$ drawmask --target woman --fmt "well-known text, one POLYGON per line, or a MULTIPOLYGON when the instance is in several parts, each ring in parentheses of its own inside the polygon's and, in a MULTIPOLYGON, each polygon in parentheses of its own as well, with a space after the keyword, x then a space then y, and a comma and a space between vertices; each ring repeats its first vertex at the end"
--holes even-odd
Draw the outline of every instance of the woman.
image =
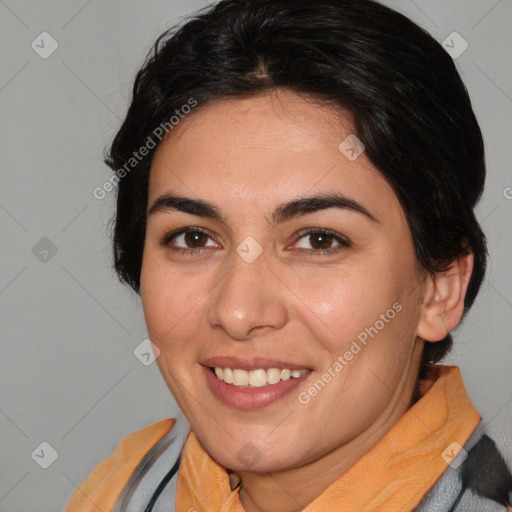
POLYGON ((452 331, 474 302, 485 272, 486 244, 473 210, 483 190, 485 171, 482 137, 465 88, 450 57, 434 39, 403 16, 371 0, 224 0, 159 39, 136 79, 130 109, 106 159, 119 186, 114 243, 115 266, 119 276, 139 294, 161 373, 186 419, 167 419, 124 438, 113 455, 101 463, 74 494, 66 511, 303 511, 475 511, 508 510, 512 477, 492 439, 483 430, 480 417, 467 396, 458 368, 436 365, 450 349, 452 331))

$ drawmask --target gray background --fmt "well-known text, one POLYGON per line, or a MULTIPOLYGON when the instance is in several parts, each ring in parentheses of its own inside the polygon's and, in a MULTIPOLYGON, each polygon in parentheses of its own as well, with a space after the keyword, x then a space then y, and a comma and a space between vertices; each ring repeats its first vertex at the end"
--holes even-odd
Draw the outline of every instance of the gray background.
MULTIPOLYGON (((113 193, 100 202, 91 193, 111 175, 102 162, 103 147, 110 141, 126 111, 133 78, 154 39, 183 16, 207 4, 200 0, 105 1, 85 0, 47 2, 0 0, 1 71, 0 75, 1 161, 0 223, 2 236, 0 278, 0 297, 2 336, 0 419, 0 512, 56 511, 63 509, 72 492, 96 465, 112 451, 123 436, 173 414, 177 409, 155 366, 144 366, 132 353, 147 335, 138 298, 117 282, 111 269, 109 224, 113 211, 113 193), (30 45, 45 30, 59 43, 56 51, 44 60, 30 45), (31 455, 42 442, 48 442, 59 454, 49 469, 42 469, 31 455)), ((477 211, 489 240, 490 258, 489 272, 473 310, 456 333, 456 347, 447 362, 461 366, 472 401, 492 428, 501 429, 512 421, 512 267, 510 263, 512 198, 512 145, 511 0, 390 0, 383 2, 411 17, 441 42, 454 31, 459 32, 470 46, 456 61, 471 96, 485 137, 489 171, 485 195, 477 211)), ((47 449, 38 457, 40 462, 51 453, 47 449)))

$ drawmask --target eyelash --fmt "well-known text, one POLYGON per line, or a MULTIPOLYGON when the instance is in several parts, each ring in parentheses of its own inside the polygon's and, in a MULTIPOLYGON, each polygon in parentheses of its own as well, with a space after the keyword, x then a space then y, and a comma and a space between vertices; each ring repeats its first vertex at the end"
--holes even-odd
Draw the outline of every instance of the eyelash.
MULTIPOLYGON (((297 233, 297 240, 295 243, 309 235, 320 234, 327 235, 333 238, 339 245, 338 247, 325 249, 303 249, 315 255, 321 256, 340 252, 340 250, 351 247, 351 241, 332 230, 321 228, 306 228, 297 233)), ((192 248, 172 247, 169 245, 171 241, 179 235, 191 233, 201 233, 207 236, 211 239, 211 237, 207 230, 199 227, 188 227, 166 234, 161 241, 161 245, 168 249, 176 252, 182 254, 192 255, 200 253, 208 248, 192 248)))

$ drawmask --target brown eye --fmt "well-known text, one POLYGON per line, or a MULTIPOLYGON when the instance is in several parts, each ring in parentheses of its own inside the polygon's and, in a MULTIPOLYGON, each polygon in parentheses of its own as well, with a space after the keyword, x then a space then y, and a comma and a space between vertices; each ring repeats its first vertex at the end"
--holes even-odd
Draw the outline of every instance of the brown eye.
POLYGON ((207 241, 208 236, 201 232, 195 231, 191 231, 184 234, 184 240, 187 246, 191 248, 204 247, 207 241))
POLYGON ((341 234, 320 228, 309 228, 298 233, 299 238, 295 245, 298 248, 306 250, 312 253, 322 254, 323 253, 335 253, 351 246, 351 242, 343 236, 341 234))
POLYGON ((331 247, 333 239, 332 235, 324 233, 314 233, 309 236, 309 240, 311 245, 313 249, 318 250, 327 249, 331 247))
POLYGON ((201 229, 197 228, 185 228, 176 232, 170 233, 163 238, 161 242, 162 246, 166 247, 173 250, 187 252, 204 249, 218 247, 218 245, 214 242, 209 234, 201 229))

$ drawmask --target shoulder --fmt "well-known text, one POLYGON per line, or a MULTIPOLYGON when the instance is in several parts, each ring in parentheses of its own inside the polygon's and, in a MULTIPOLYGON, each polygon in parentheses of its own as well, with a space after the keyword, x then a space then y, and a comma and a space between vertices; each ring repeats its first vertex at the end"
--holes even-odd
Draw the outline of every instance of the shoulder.
MULTIPOLYGON (((467 490, 468 500, 470 502, 472 498, 491 500, 497 510, 498 504, 503 508, 507 508, 510 504, 512 499, 512 475, 504 459, 503 455, 500 451, 494 440, 485 433, 473 448, 468 451, 466 458, 461 467, 461 480, 463 485, 463 489, 467 490)), ((463 503, 465 496, 461 498, 460 511, 469 510, 469 508, 464 508, 463 503)))
POLYGON ((111 510, 119 494, 145 455, 167 434, 171 431, 176 421, 174 418, 168 418, 129 434, 122 438, 114 452, 95 467, 83 483, 76 489, 66 507, 65 512, 97 512, 98 508, 105 511, 111 510))
POLYGON ((512 511, 511 505, 512 499, 512 475, 503 455, 496 443, 485 431, 482 424, 471 437, 455 459, 451 461, 448 468, 421 503, 415 512, 446 512, 450 511, 459 512, 499 512, 512 511))

